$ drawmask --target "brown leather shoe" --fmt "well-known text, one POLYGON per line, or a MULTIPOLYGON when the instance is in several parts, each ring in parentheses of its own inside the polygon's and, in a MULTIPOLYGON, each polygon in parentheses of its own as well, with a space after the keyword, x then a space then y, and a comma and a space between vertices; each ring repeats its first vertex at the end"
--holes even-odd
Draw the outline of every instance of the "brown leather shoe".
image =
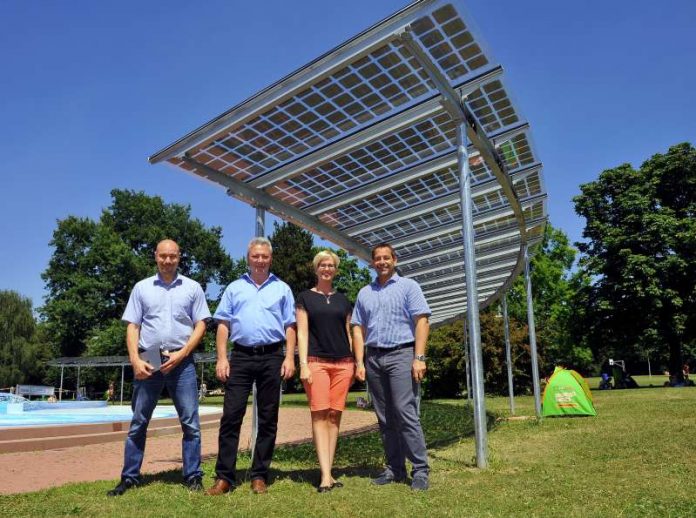
POLYGON ((254 494, 262 494, 267 492, 267 486, 266 481, 260 478, 256 478, 258 479, 253 479, 251 482, 251 488, 254 494))
POLYGON ((218 496, 226 493, 230 491, 232 486, 229 482, 223 479, 217 479, 214 485, 205 492, 206 495, 213 496, 218 496))

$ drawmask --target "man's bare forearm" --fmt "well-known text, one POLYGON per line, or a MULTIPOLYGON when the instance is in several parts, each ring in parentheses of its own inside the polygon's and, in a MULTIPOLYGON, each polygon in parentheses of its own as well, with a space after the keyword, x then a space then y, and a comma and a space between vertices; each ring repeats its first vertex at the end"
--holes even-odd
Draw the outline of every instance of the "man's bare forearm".
POLYGON ((130 363, 133 364, 135 360, 139 358, 138 351, 139 338, 140 326, 133 323, 129 323, 127 327, 126 334, 126 341, 129 358, 130 363))
POLYGON ((220 322, 218 325, 216 333, 216 344, 217 360, 227 359, 227 344, 229 336, 229 328, 227 324, 220 322))
POLYGON ((363 328, 358 325, 353 326, 352 333, 353 339, 352 344, 355 360, 357 364, 363 364, 364 360, 364 337, 363 328))
POLYGON ((202 320, 196 323, 193 331, 186 344, 182 349, 183 354, 187 356, 198 346, 204 335, 206 330, 206 322, 202 320))
POLYGON ((286 336, 286 359, 294 359, 295 352, 297 339, 297 330, 295 325, 291 325, 286 328, 285 332, 286 336))
POLYGON ((415 346, 414 355, 426 355, 426 347, 427 341, 429 334, 429 321, 427 316, 423 315, 417 317, 415 328, 415 346))

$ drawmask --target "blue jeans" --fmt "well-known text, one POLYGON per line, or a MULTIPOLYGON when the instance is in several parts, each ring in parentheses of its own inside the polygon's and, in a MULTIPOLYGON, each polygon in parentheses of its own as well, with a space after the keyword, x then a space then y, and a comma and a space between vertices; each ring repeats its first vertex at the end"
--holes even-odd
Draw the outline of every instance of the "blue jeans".
POLYGON ((163 389, 166 386, 177 410, 183 433, 182 443, 183 475, 185 481, 195 477, 202 477, 201 462, 201 438, 198 407, 198 391, 194 359, 189 356, 169 374, 165 375, 158 371, 145 380, 134 380, 132 403, 133 416, 125 445, 124 464, 121 478, 138 482, 144 455, 148 425, 163 389))

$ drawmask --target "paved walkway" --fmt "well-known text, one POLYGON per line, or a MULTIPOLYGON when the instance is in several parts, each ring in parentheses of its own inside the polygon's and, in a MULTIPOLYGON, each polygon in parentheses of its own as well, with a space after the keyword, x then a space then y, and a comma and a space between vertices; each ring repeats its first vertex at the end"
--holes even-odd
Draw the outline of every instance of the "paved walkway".
MULTIPOLYGON (((0 494, 22 493, 60 486, 67 483, 102 480, 118 481, 123 460, 123 442, 113 442, 100 444, 33 452, 9 453, 0 455, 0 494)), ((149 474, 181 468, 181 435, 169 435, 148 439, 142 472, 149 474)), ((278 429, 278 444, 311 441, 310 415, 308 408, 281 408, 278 429)), ((373 412, 345 411, 341 425, 342 433, 349 433, 376 426, 376 418, 373 412)), ((218 429, 202 430, 202 452, 204 460, 216 458, 218 429)), ((243 425, 239 445, 248 446, 250 434, 250 412, 248 412, 243 425)))

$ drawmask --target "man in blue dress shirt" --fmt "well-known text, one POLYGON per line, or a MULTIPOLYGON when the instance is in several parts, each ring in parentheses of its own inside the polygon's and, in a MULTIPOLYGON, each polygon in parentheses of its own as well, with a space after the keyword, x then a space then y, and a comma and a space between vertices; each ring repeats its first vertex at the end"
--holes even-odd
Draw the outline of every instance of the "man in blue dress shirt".
POLYGON ((125 445, 124 464, 120 483, 107 495, 118 496, 140 483, 140 471, 143 460, 148 424, 165 385, 176 407, 183 433, 182 450, 184 483, 190 490, 202 490, 201 441, 198 407, 198 392, 195 367, 192 354, 204 335, 210 314, 203 290, 197 282, 177 273, 180 256, 178 244, 171 240, 162 240, 156 247, 155 259, 159 273, 137 283, 132 291, 122 319, 128 323, 126 334, 127 348, 135 379, 132 400, 133 416, 125 445), (161 355, 161 367, 157 369, 141 357, 152 353, 157 349, 161 355))
POLYGON ((411 489, 416 490, 428 490, 429 470, 426 447, 417 407, 418 386, 426 372, 425 351, 429 330, 428 318, 431 313, 419 285, 411 279, 400 277, 396 272, 397 257, 391 245, 383 242, 372 249, 372 265, 378 274, 375 281, 361 289, 358 295, 351 320, 353 327, 353 345, 357 363, 356 377, 361 380, 367 379, 379 425, 386 458, 386 470, 372 482, 377 485, 406 481, 406 458, 412 463, 412 476, 411 489))
POLYGON ((220 424, 218 456, 216 466, 216 482, 206 493, 210 495, 221 495, 231 490, 236 484, 236 464, 241 424, 246 411, 248 398, 255 381, 257 389, 258 430, 250 474, 252 492, 264 494, 267 490, 268 474, 276 440, 281 378, 290 379, 295 371, 294 354, 296 341, 294 299, 290 287, 271 272, 272 246, 267 239, 258 236, 249 243, 247 257, 250 271, 228 286, 214 315, 218 323, 216 339, 217 353, 216 377, 225 384, 223 415, 220 424), (230 361, 227 355, 227 340, 234 344, 230 361), (287 346, 283 355, 283 344, 287 346))

